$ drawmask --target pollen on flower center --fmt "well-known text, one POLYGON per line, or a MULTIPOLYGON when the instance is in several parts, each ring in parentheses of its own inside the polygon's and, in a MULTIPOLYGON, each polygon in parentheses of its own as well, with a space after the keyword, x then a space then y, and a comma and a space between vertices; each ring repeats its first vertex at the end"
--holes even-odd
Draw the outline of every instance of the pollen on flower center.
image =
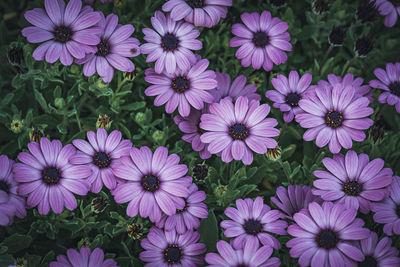
POLYGON ((9 184, 4 181, 0 181, 0 190, 4 191, 4 192, 8 193, 10 188, 9 184))
POLYGON ((389 88, 391 93, 395 95, 400 97, 400 82, 398 81, 394 82, 393 82, 388 86, 389 88))
POLYGON ((377 262, 374 257, 370 256, 366 256, 364 261, 358 263, 358 267, 378 267, 377 262))
POLYGON ((249 130, 244 124, 240 123, 237 123, 229 127, 229 135, 235 140, 242 140, 246 139, 249 135, 249 130))
POLYGON ((103 152, 96 152, 93 157, 93 163, 100 168, 106 168, 110 166, 111 162, 111 158, 107 153, 103 152))
POLYGON ((253 35, 253 39, 252 40, 254 44, 258 47, 264 47, 269 43, 269 39, 268 35, 264 32, 258 32, 253 35))
POLYGON ((350 181, 350 180, 343 184, 343 191, 344 191, 346 195, 353 196, 357 196, 362 192, 363 186, 359 182, 354 180, 352 181, 350 181))
POLYGON ((158 190, 160 185, 160 181, 158 177, 151 174, 150 174, 143 176, 141 180, 141 184, 144 190, 152 192, 154 192, 158 190))
POLYGON ((200 8, 204 7, 204 0, 185 0, 186 3, 192 8, 200 8))
POLYGON ((186 211, 188 207, 188 204, 186 200, 185 201, 185 207, 184 205, 183 209, 177 209, 176 212, 178 214, 180 214, 186 211))
POLYGON ((71 28, 64 26, 60 26, 56 27, 53 33, 55 37, 55 41, 62 43, 65 43, 71 40, 73 32, 72 32, 71 28))
POLYGON ((46 167, 42 172, 42 180, 45 184, 50 185, 54 185, 58 184, 61 177, 60 171, 55 167, 46 167))
POLYGON ((162 46, 164 50, 168 51, 172 51, 178 48, 179 40, 176 36, 170 33, 166 33, 161 39, 161 46, 162 46))
POLYGON ((99 44, 97 46, 98 51, 96 52, 96 56, 105 56, 109 54, 110 52, 110 46, 108 42, 104 40, 101 40, 99 44))
POLYGON ((243 227, 247 234, 253 235, 257 235, 262 230, 262 226, 260 222, 260 221, 252 219, 245 221, 243 227))
POLYGON ((326 114, 325 119, 327 125, 332 128, 336 128, 341 126, 344 119, 344 118, 342 113, 335 110, 331 110, 326 114))
POLYGON ((180 76, 175 78, 172 81, 172 85, 171 85, 175 92, 179 93, 183 93, 187 91, 190 87, 190 80, 183 76, 180 76))
POLYGON ((338 237, 336 233, 329 229, 324 229, 326 230, 322 230, 316 237, 316 241, 319 247, 325 248, 326 249, 330 249, 335 248, 338 241, 338 237))
POLYGON ((164 251, 164 257, 165 261, 171 264, 172 263, 179 263, 182 257, 182 250, 178 245, 174 244, 173 245, 169 245, 164 251))
POLYGON ((289 93, 286 97, 286 103, 290 105, 291 107, 295 107, 298 106, 298 102, 301 100, 301 96, 299 94, 291 92, 292 93, 289 93))

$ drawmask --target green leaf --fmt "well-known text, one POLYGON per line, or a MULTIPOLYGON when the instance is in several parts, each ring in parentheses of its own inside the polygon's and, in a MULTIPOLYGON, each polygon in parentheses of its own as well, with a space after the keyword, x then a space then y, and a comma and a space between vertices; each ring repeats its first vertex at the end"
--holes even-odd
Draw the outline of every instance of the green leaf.
POLYGON ((216 217, 214 213, 214 211, 211 207, 209 210, 208 218, 201 220, 200 228, 198 230, 201 236, 200 241, 206 245, 208 253, 209 252, 216 252, 216 244, 218 240, 218 225, 216 217))
POLYGON ((46 101, 42 94, 43 93, 41 93, 36 89, 34 89, 34 94, 37 101, 45 112, 48 113, 49 111, 46 101))
POLYGON ((6 266, 13 265, 14 263, 14 259, 11 255, 7 254, 3 254, 5 255, 0 255, 0 266, 6 266))
POLYGON ((146 102, 142 101, 143 102, 135 102, 130 104, 124 105, 120 107, 123 110, 134 111, 144 108, 146 106, 146 102))
POLYGON ((53 250, 50 250, 43 258, 41 262, 41 266, 48 266, 51 261, 55 259, 55 254, 53 250))
MULTIPOLYGON (((24 235, 16 233, 4 239, 3 244, 8 247, 8 252, 11 253, 15 253, 29 247, 32 241, 32 238, 29 236, 24 235)), ((0 264, 0 266, 4 266, 2 265, 0 264)))

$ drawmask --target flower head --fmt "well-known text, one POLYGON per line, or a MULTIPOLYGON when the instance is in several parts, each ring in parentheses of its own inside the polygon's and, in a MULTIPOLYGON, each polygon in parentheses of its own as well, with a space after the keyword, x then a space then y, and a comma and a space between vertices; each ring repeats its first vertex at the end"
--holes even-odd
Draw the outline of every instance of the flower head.
POLYGON ((174 266, 178 267, 191 266, 201 266, 204 262, 202 255, 206 250, 206 245, 197 242, 201 238, 198 232, 188 231, 183 234, 179 234, 174 231, 163 231, 156 227, 152 227, 146 238, 141 241, 141 246, 146 250, 140 253, 139 257, 143 262, 147 262, 146 267, 157 266, 174 266))
POLYGON ((200 50, 202 47, 202 42, 196 39, 200 34, 199 30, 195 29, 193 25, 185 22, 175 22, 169 15, 165 16, 162 12, 156 10, 155 16, 151 18, 151 22, 155 30, 147 28, 143 28, 144 38, 148 43, 143 44, 141 47, 141 52, 148 55, 145 62, 155 62, 155 72, 159 74, 167 72, 165 73, 173 74, 176 70, 187 71, 190 69, 191 65, 196 62, 196 58, 191 50, 200 50))
POLYGON ((357 212, 355 209, 346 209, 342 204, 334 204, 330 202, 324 202, 321 206, 314 202, 309 204, 308 208, 296 213, 293 217, 295 224, 288 226, 288 233, 296 238, 290 240, 285 244, 290 248, 290 256, 294 258, 299 258, 299 262, 300 266, 309 266, 313 267, 328 266, 347 266, 354 265, 356 261, 363 261, 365 258, 360 249, 356 247, 353 241, 365 239, 370 235, 370 231, 362 227, 365 223, 360 219, 356 218, 357 212))
POLYGON ((117 203, 130 202, 127 208, 127 215, 133 217, 140 213, 140 216, 144 218, 149 217, 151 221, 155 223, 159 221, 163 212, 169 216, 176 214, 176 210, 183 209, 186 205, 184 198, 189 196, 189 188, 191 181, 191 177, 184 177, 188 170, 187 166, 179 163, 180 157, 175 154, 168 155, 168 149, 161 146, 156 149, 154 154, 148 147, 144 146, 140 148, 131 148, 130 152, 130 156, 120 158, 118 163, 114 169, 115 175, 125 181, 117 186, 112 192, 117 203))
POLYGON ((259 241, 252 239, 248 239, 245 243, 244 247, 239 249, 231 246, 230 244, 225 241, 221 240, 217 242, 217 247, 219 254, 213 253, 208 253, 205 258, 206 262, 211 266, 218 267, 230 267, 245 266, 252 267, 265 266, 276 267, 280 266, 280 260, 275 257, 271 257, 273 251, 272 247, 268 246, 259 246, 259 241))
POLYGON ((80 139, 76 139, 72 141, 73 145, 78 149, 78 153, 70 158, 70 163, 76 165, 84 165, 91 168, 92 172, 87 182, 91 185, 90 189, 92 192, 97 194, 102 188, 104 184, 107 188, 111 190, 115 188, 117 184, 114 172, 116 166, 119 164, 117 160, 121 157, 129 155, 129 151, 132 146, 132 142, 129 140, 121 140, 122 135, 120 131, 115 130, 108 135, 106 130, 102 128, 98 128, 96 133, 92 131, 87 131, 87 137, 90 142, 80 139))
POLYGON ((236 53, 236 57, 241 60, 242 66, 247 67, 251 64, 254 69, 259 69, 262 67, 267 71, 272 70, 273 64, 278 65, 285 63, 287 59, 286 51, 292 51, 292 46, 289 42, 290 36, 287 31, 288 27, 287 23, 282 21, 276 17, 272 18, 269 11, 263 11, 261 14, 257 13, 244 13, 240 16, 244 24, 235 24, 232 28, 232 32, 235 36, 230 42, 230 47, 236 47, 240 46, 236 53))
POLYGON ((82 4, 81 0, 70 0, 66 7, 64 1, 52 0, 45 0, 45 10, 41 8, 37 8, 27 11, 24 15, 27 21, 34 25, 23 29, 22 34, 27 38, 28 42, 35 43, 44 43, 37 47, 32 56, 36 60, 45 60, 50 63, 55 63, 59 58, 63 65, 71 65, 74 59, 80 59, 84 58, 86 53, 93 52, 95 45, 99 44, 100 39, 97 35, 102 29, 94 26, 101 18, 101 12, 93 12, 92 8, 87 6, 82 9, 82 4))
POLYGON ((245 199, 236 199, 236 205, 237 209, 230 207, 227 208, 224 213, 232 220, 225 220, 221 222, 221 227, 225 229, 224 235, 229 238, 234 237, 232 244, 234 248, 239 249, 244 247, 247 240, 252 239, 258 240, 264 245, 269 246, 275 249, 279 249, 280 245, 279 241, 269 233, 284 235, 286 234, 287 222, 278 219, 283 217, 283 215, 279 210, 271 210, 269 206, 263 203, 263 199, 261 197, 257 197, 254 201, 249 198, 245 199))
POLYGON ((314 93, 308 95, 307 99, 303 99, 299 101, 299 106, 305 112, 296 115, 296 121, 304 128, 309 128, 303 135, 304 141, 310 141, 316 139, 316 145, 321 148, 329 144, 329 148, 332 153, 339 153, 342 147, 349 150, 352 146, 352 139, 359 142, 365 140, 366 136, 362 130, 368 129, 374 122, 366 116, 373 114, 373 109, 368 107, 369 101, 367 97, 354 97, 356 93, 355 87, 350 85, 345 87, 343 83, 337 83, 332 87, 316 86, 314 93))
POLYGON ((227 7, 232 5, 232 0, 168 0, 162 7, 163 12, 170 12, 170 16, 174 21, 178 21, 183 19, 188 22, 194 24, 194 26, 201 26, 209 28, 217 24, 221 18, 225 18, 227 14, 227 7))
POLYGON ((32 207, 38 206, 39 213, 44 215, 48 213, 51 207, 54 213, 58 214, 63 211, 64 206, 70 210, 74 210, 77 206, 77 201, 72 193, 80 195, 86 195, 89 189, 89 185, 86 180, 92 173, 90 167, 84 165, 76 166, 70 164, 69 161, 76 152, 75 148, 70 144, 63 147, 59 140, 53 140, 51 143, 47 138, 42 137, 39 143, 31 142, 27 145, 30 152, 19 152, 18 159, 23 163, 15 163, 13 170, 15 180, 21 183, 18 189, 19 195, 28 195, 27 202, 27 206, 32 207))
POLYGON ((380 89, 385 91, 379 95, 378 101, 381 103, 387 103, 390 105, 395 106, 397 112, 400 113, 400 62, 396 63, 386 63, 386 71, 380 68, 376 68, 374 71, 375 76, 380 80, 371 80, 370 85, 371 87, 380 89))
POLYGON ((93 75, 96 71, 101 76, 104 82, 108 83, 112 80, 114 73, 114 68, 126 72, 131 72, 135 69, 135 65, 127 58, 137 56, 140 52, 139 46, 140 42, 135 38, 130 37, 134 31, 134 27, 131 25, 122 25, 118 24, 118 16, 114 14, 109 14, 105 19, 103 14, 101 14, 101 18, 98 23, 98 26, 104 29, 100 34, 100 40, 94 52, 89 54, 85 58, 75 61, 79 64, 84 64, 83 71, 84 75, 88 77, 93 75))
POLYGON ((340 26, 336 27, 337 26, 333 27, 329 35, 328 39, 330 44, 334 46, 339 46, 343 45, 345 37, 346 37, 346 30, 342 27, 340 26))
POLYGON ((252 163, 253 159, 253 151, 259 154, 265 154, 268 148, 275 148, 278 144, 272 137, 278 136, 280 131, 273 127, 277 125, 276 119, 265 117, 270 113, 270 108, 268 104, 261 104, 254 100, 249 102, 247 97, 240 96, 234 104, 230 98, 222 99, 219 103, 215 103, 210 106, 210 114, 202 114, 200 127, 208 132, 202 134, 200 140, 204 143, 209 143, 208 151, 213 154, 221 153, 222 161, 229 162, 233 159, 238 160, 242 160, 244 164, 248 165, 252 163))
POLYGON ((378 0, 370 0, 371 2, 374 1, 377 8, 380 14, 385 17, 384 21, 384 25, 387 27, 392 27, 396 24, 398 16, 400 15, 400 4, 398 1, 378 0))
POLYGON ((355 46, 354 48, 357 56, 362 57, 364 57, 371 52, 371 51, 374 47, 374 41, 369 37, 367 35, 356 40, 355 46))
POLYGON ((104 260, 104 253, 102 249, 96 248, 92 251, 87 247, 82 247, 79 252, 71 248, 67 250, 67 255, 57 255, 57 261, 50 262, 50 267, 65 267, 63 266, 74 267, 94 266, 103 267, 118 267, 116 261, 112 259, 108 259, 104 260))
POLYGON ((389 187, 389 196, 385 198, 382 202, 372 204, 372 211, 375 212, 373 217, 375 222, 385 224, 383 230, 385 234, 390 235, 400 235, 400 176, 394 176, 392 183, 389 187))
POLYGON ((295 115, 301 113, 302 109, 298 105, 299 101, 304 97, 308 90, 312 79, 312 75, 308 73, 305 74, 300 78, 297 71, 291 71, 288 78, 283 75, 279 74, 276 78, 272 78, 271 82, 275 89, 276 90, 268 90, 265 96, 274 102, 273 107, 278 108, 284 113, 284 121, 288 123, 292 121, 295 115))

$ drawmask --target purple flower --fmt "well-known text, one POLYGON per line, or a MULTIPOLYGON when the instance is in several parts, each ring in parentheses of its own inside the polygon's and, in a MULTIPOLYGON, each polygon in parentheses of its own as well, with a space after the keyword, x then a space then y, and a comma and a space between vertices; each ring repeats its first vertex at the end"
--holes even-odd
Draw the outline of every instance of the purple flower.
POLYGON ((114 14, 109 14, 106 19, 102 13, 98 25, 105 30, 100 35, 100 41, 94 53, 87 54, 85 58, 75 61, 79 64, 84 64, 83 71, 85 76, 90 77, 96 72, 101 76, 104 82, 108 83, 112 80, 114 73, 114 68, 126 72, 131 72, 135 69, 135 65, 126 57, 134 57, 140 54, 139 49, 140 42, 135 38, 130 37, 134 31, 134 27, 131 25, 122 25, 118 24, 118 16, 114 14))
POLYGON ((28 147, 30 153, 24 152, 19 152, 18 159, 23 163, 15 163, 13 168, 15 180, 20 183, 18 190, 19 195, 28 195, 27 202, 27 207, 33 207, 38 206, 39 213, 43 215, 48 214, 50 207, 54 213, 59 214, 63 211, 64 206, 70 210, 74 210, 77 206, 77 201, 72 193, 80 195, 86 195, 89 189, 89 185, 85 179, 90 176, 92 172, 90 167, 85 165, 75 166, 69 163, 70 158, 75 155, 76 151, 73 145, 69 144, 63 147, 59 140, 53 140, 51 143, 47 138, 42 137, 39 144, 35 142, 29 142, 28 147))
POLYGON ((9 159, 6 155, 1 155, 0 158, 0 225, 5 226, 12 225, 13 221, 15 215, 20 218, 26 217, 25 199, 18 195, 17 191, 18 187, 18 183, 14 180, 12 170, 14 161, 9 159))
POLYGON ((230 47, 236 47, 240 46, 236 53, 236 57, 242 60, 241 62, 242 66, 247 67, 251 64, 254 69, 259 69, 262 67, 267 71, 272 70, 273 64, 278 65, 287 62, 287 56, 285 51, 292 51, 292 46, 289 42, 290 36, 287 31, 288 27, 288 23, 281 21, 278 17, 271 18, 271 13, 268 11, 263 11, 261 14, 257 13, 244 13, 240 16, 244 24, 235 24, 232 28, 232 32, 235 36, 230 42, 230 47))
POLYGON ((398 16, 399 14, 400 16, 400 5, 399 3, 395 1, 381 0, 374 0, 376 4, 375 4, 378 10, 381 15, 385 16, 384 23, 385 27, 392 27, 396 24, 398 16))
POLYGON ((225 229, 224 235, 229 238, 234 237, 232 244, 234 248, 239 249, 244 247, 247 240, 251 239, 259 241, 264 245, 269 246, 275 249, 279 249, 280 245, 279 241, 268 233, 272 233, 282 235, 286 235, 287 222, 278 219, 284 217, 280 211, 276 210, 271 210, 269 206, 264 203, 262 197, 257 197, 254 201, 249 198, 245 199, 236 199, 236 205, 237 209, 229 207, 224 212, 226 216, 233 220, 225 220, 221 222, 220 226, 225 229))
POLYGON ((156 10, 155 16, 151 18, 151 22, 155 30, 147 28, 143 28, 144 38, 148 43, 146 43, 141 46, 141 52, 144 54, 149 54, 146 59, 146 62, 152 62, 156 61, 155 66, 155 71, 160 74, 166 72, 172 74, 177 70, 186 71, 190 69, 191 65, 196 62, 196 58, 191 50, 199 50, 203 47, 201 41, 195 39, 200 35, 200 31, 191 24, 183 22, 175 22, 169 15, 165 16, 162 12, 156 10))
POLYGON ((272 267, 280 267, 280 260, 275 257, 271 257, 273 250, 271 246, 265 246, 259 247, 259 241, 252 239, 248 239, 242 249, 236 249, 229 244, 225 241, 221 240, 217 242, 217 247, 219 254, 213 253, 208 253, 205 258, 206 262, 211 266, 216 267, 235 267, 240 266, 257 267, 261 266, 272 267))
POLYGON ((375 222, 385 224, 383 230, 385 234, 390 235, 400 235, 400 176, 394 176, 392 183, 389 187, 389 192, 390 192, 389 196, 379 203, 372 203, 372 211, 375 212, 373 217, 375 222))
POLYGON ((179 234, 183 234, 187 232, 200 227, 200 222, 199 218, 208 218, 208 212, 206 204, 203 203, 206 197, 205 191, 198 191, 196 184, 191 184, 189 188, 189 195, 187 199, 185 199, 185 206, 183 209, 177 210, 175 215, 167 216, 168 215, 163 215, 159 222, 155 224, 157 227, 165 229, 165 231, 169 231, 174 230, 179 234))
POLYGON ((287 124, 292 121, 295 115, 301 113, 302 109, 298 107, 298 103, 304 96, 307 92, 309 88, 310 84, 312 80, 312 75, 308 73, 304 74, 300 79, 299 74, 295 71, 291 71, 288 78, 283 75, 279 74, 276 78, 272 78, 271 82, 276 90, 268 90, 265 96, 274 102, 273 107, 278 108, 284 113, 284 120, 287 124))
POLYGON ((370 212, 372 202, 383 200, 388 194, 387 186, 391 184, 393 172, 388 168, 383 168, 385 162, 380 158, 369 161, 368 155, 364 154, 357 155, 355 151, 348 151, 345 156, 338 154, 334 155, 333 159, 329 158, 324 158, 323 163, 329 172, 318 170, 314 171, 314 175, 320 179, 315 180, 313 184, 316 189, 312 189, 312 194, 321 196, 326 201, 332 201, 343 204, 347 208, 359 209, 362 213, 366 214, 370 212))
POLYGON ((99 248, 95 248, 92 253, 88 247, 82 247, 79 252, 71 248, 67 250, 67 256, 63 255, 57 255, 57 261, 50 262, 50 267, 84 267, 89 266, 89 267, 93 266, 100 267, 118 267, 117 263, 112 259, 108 259, 104 260, 104 254, 103 250, 99 248))
POLYGON ((383 237, 378 243, 378 237, 375 232, 371 232, 370 236, 366 239, 361 240, 357 243, 357 247, 360 248, 365 257, 364 261, 358 264, 358 266, 400 266, 400 258, 397 257, 398 253, 397 249, 391 246, 393 241, 388 237, 383 237))
POLYGON ((147 96, 157 96, 154 102, 154 106, 160 106, 166 103, 166 113, 173 113, 178 107, 179 114, 184 117, 188 116, 190 112, 190 107, 200 110, 204 108, 204 103, 212 103, 214 98, 209 91, 217 86, 217 82, 215 79, 215 72, 210 70, 206 70, 209 64, 207 59, 200 60, 188 70, 184 71, 178 70, 172 74, 166 73, 158 74, 152 69, 147 69, 145 72, 145 80, 149 83, 153 84, 144 91, 147 96))
POLYGON ((232 0, 168 0, 162 7, 163 12, 170 12, 170 16, 174 21, 178 21, 184 19, 188 22, 194 24, 194 26, 201 26, 210 28, 215 25, 219 23, 220 18, 225 18, 227 14, 227 7, 232 5, 232 0))
POLYGON ((123 156, 129 156, 129 151, 132 146, 132 142, 129 140, 121 140, 122 135, 120 131, 115 130, 108 136, 106 130, 98 127, 97 134, 92 131, 87 131, 87 137, 90 142, 80 139, 76 139, 72 141, 73 145, 78 149, 76 155, 72 156, 70 160, 70 164, 79 165, 83 164, 91 168, 92 172, 88 179, 88 183, 91 185, 90 190, 95 194, 99 193, 103 186, 103 182, 107 188, 111 190, 115 188, 117 184, 114 172, 115 167, 120 163, 116 160, 123 156))
POLYGON ((164 232, 160 229, 156 227, 152 227, 146 238, 141 241, 141 246, 146 250, 140 253, 139 258, 144 262, 148 262, 143 266, 147 267, 158 266, 174 266, 178 267, 195 266, 201 266, 204 262, 202 255, 206 250, 206 246, 201 243, 197 243, 201 236, 196 232, 188 231, 183 234, 178 234, 173 230, 164 232))
POLYGON ((101 18, 100 12, 93 12, 92 7, 86 7, 82 9, 82 4, 81 0, 71 0, 66 7, 63 0, 45 0, 45 10, 41 8, 36 8, 25 13, 25 19, 34 25, 23 29, 22 33, 30 43, 38 43, 45 42, 35 49, 32 56, 36 60, 45 60, 50 63, 55 63, 59 58, 63 65, 72 65, 73 58, 80 59, 85 57, 85 53, 93 52, 94 48, 93 46, 99 44, 100 39, 96 34, 100 33, 102 29, 98 27, 93 27, 101 18))
POLYGON ((319 197, 312 194, 310 187, 297 185, 295 186, 289 185, 287 189, 283 186, 279 186, 276 190, 277 197, 271 197, 271 201, 280 209, 286 214, 285 218, 293 220, 293 215, 303 209, 308 207, 309 203, 313 202, 322 203, 322 199, 319 197))
POLYGON ((121 157, 116 165, 114 169, 114 175, 127 181, 118 185, 112 192, 117 203, 121 203, 130 202, 127 208, 127 215, 133 217, 140 213, 141 218, 149 217, 151 221, 157 223, 160 219, 163 211, 166 215, 171 215, 176 214, 176 210, 185 208, 185 200, 189 195, 189 188, 191 181, 190 177, 184 177, 188 170, 187 166, 179 163, 180 157, 175 154, 168 155, 168 149, 161 146, 156 149, 154 155, 148 147, 144 146, 140 148, 131 148, 129 157, 121 157))
POLYGON ((210 153, 215 154, 222 152, 221 157, 223 162, 229 162, 233 159, 238 160, 242 160, 244 164, 248 165, 252 163, 253 159, 253 151, 259 154, 265 154, 268 148, 275 148, 278 144, 272 137, 279 136, 279 130, 274 128, 277 124, 276 119, 265 117, 270 113, 270 108, 268 104, 260 105, 259 101, 248 101, 247 97, 240 96, 234 104, 230 98, 222 99, 219 103, 215 103, 210 106, 210 114, 202 114, 200 127, 208 132, 202 134, 200 139, 204 143, 209 143, 208 149, 210 153))
POLYGON ((370 86, 374 88, 378 88, 386 91, 379 95, 378 101, 381 103, 387 103, 392 106, 395 105, 396 111, 400 114, 400 62, 395 63, 386 63, 386 71, 380 68, 376 68, 374 71, 375 76, 380 80, 374 80, 370 81, 370 86))
POLYGON ((323 87, 317 86, 312 94, 308 94, 306 98, 299 101, 299 106, 304 112, 297 115, 295 118, 302 128, 309 128, 303 135, 304 141, 310 141, 316 139, 316 145, 321 148, 329 144, 330 151, 335 154, 340 152, 341 148, 350 149, 352 146, 352 139, 359 142, 365 140, 366 136, 363 131, 373 125, 373 119, 365 118, 373 113, 373 109, 369 106, 369 101, 367 97, 354 98, 355 92, 355 88, 351 86, 344 87, 343 83, 338 83, 331 87, 323 87))
POLYGON ((370 235, 370 230, 361 227, 365 224, 362 219, 356 218, 357 212, 355 209, 346 209, 342 204, 334 204, 330 202, 324 202, 321 206, 314 202, 309 204, 308 209, 304 209, 293 216, 295 224, 288 226, 288 233, 296 238, 290 240, 285 244, 290 248, 290 256, 294 258, 299 258, 299 266, 324 267, 356 266, 354 261, 363 261, 365 258, 362 252, 355 246, 353 241, 365 239, 370 235))

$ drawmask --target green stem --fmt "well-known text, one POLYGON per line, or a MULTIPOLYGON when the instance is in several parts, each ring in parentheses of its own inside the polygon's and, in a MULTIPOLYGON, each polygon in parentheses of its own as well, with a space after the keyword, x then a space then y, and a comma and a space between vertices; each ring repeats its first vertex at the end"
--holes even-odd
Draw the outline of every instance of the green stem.
POLYGON ((343 67, 343 72, 342 70, 341 76, 345 75, 345 74, 349 68, 355 61, 357 58, 357 56, 354 56, 351 60, 346 62, 344 69, 343 67))
POLYGON ((281 159, 278 160, 278 161, 285 174, 285 176, 286 176, 288 181, 292 180, 290 179, 290 175, 285 168, 284 169, 283 163, 281 159))
MULTIPOLYGON (((208 58, 207 57, 210 51, 213 47, 213 45, 217 38, 213 38, 211 42, 208 46, 206 52, 205 50, 205 54, 204 58, 208 58)), ((222 30, 224 30, 226 24, 222 24, 218 31, 217 32, 215 36, 219 36, 221 34, 222 30)))
POLYGON ((324 64, 325 64, 326 60, 333 49, 334 46, 332 45, 331 44, 325 53, 321 63, 320 64, 320 68, 321 70, 324 64))

